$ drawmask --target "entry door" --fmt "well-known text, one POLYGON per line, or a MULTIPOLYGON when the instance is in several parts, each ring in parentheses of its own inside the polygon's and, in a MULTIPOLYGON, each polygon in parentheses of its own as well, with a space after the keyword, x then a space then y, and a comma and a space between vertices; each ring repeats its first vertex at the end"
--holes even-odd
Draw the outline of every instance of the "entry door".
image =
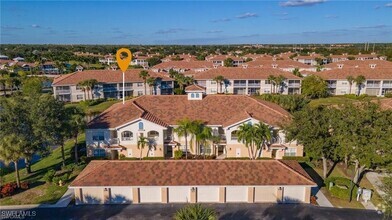
POLYGON ((241 149, 240 148, 236 148, 236 157, 241 157, 241 149))

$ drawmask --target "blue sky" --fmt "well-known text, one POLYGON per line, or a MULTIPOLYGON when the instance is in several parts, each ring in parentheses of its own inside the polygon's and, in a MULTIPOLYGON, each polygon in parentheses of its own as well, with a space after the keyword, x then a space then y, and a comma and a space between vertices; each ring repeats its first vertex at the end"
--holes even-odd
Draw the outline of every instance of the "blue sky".
POLYGON ((0 1, 1 12, 1 43, 56 44, 222 44, 281 43, 296 44, 301 43, 392 42, 392 1, 345 1, 311 0, 255 1, 118 1, 113 2, 105 1, 26 1, 0 1))

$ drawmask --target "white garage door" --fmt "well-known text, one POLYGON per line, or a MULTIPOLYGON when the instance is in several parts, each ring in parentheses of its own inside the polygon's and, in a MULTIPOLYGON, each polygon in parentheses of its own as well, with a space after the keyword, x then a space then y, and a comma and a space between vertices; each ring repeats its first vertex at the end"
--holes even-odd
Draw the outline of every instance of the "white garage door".
POLYGON ((240 186, 228 186, 230 187, 226 187, 226 202, 247 202, 248 196, 248 187, 240 186))
POLYGON ((82 189, 83 197, 83 203, 88 204, 102 204, 103 202, 103 188, 84 188, 82 189))
POLYGON ((197 187, 197 202, 219 202, 219 187, 208 186, 205 186, 201 187, 197 187))
POLYGON ((276 194, 277 190, 277 188, 275 187, 255 187, 255 202, 276 202, 277 200, 276 194))
POLYGON ((297 203, 304 202, 305 196, 305 187, 284 187, 283 194, 283 201, 286 203, 297 203))
POLYGON ((168 189, 169 191, 168 196, 169 194, 168 199, 170 203, 185 203, 190 202, 190 187, 183 187, 177 186, 175 187, 169 187, 168 189))
POLYGON ((132 188, 130 187, 118 187, 114 188, 111 188, 111 203, 120 204, 127 204, 131 203, 133 199, 133 195, 132 188))
POLYGON ((143 203, 160 203, 162 202, 161 193, 161 187, 141 187, 140 190, 140 202, 143 203))

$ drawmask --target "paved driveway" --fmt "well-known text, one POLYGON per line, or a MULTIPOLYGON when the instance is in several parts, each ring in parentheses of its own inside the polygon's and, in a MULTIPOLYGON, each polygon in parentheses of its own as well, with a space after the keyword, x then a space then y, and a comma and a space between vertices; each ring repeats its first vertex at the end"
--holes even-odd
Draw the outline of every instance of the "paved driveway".
MULTIPOLYGON (((252 219, 281 220, 288 219, 293 220, 300 219, 341 220, 381 219, 383 217, 374 211, 350 209, 341 209, 335 208, 317 207, 310 205, 301 205, 287 204, 283 205, 271 204, 210 204, 205 206, 211 207, 215 209, 219 215, 219 219, 245 219, 243 220, 252 219)), ((25 210, 29 212, 25 219, 102 219, 171 219, 176 210, 184 206, 179 204, 170 204, 164 205, 160 204, 148 205, 142 205, 99 205, 69 206, 66 208, 44 208, 25 210)), ((3 212, 8 210, 1 211, 2 219, 6 219, 3 212)))

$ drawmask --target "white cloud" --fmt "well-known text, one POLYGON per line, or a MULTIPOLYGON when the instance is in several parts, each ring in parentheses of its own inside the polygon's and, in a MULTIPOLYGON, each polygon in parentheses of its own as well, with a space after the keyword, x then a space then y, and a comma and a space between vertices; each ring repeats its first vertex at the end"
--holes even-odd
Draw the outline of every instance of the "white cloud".
POLYGON ((288 1, 280 3, 280 6, 285 7, 295 7, 306 6, 310 6, 326 2, 326 0, 288 0, 288 1))
POLYGON ((392 2, 390 3, 385 4, 385 7, 392 7, 392 2))
POLYGON ((252 13, 249 12, 236 16, 236 18, 243 19, 255 17, 259 17, 258 16, 256 13, 252 13))
POLYGON ((32 24, 31 27, 34 28, 40 28, 41 26, 36 24, 32 24))
POLYGON ((223 18, 221 19, 217 19, 210 21, 214 23, 223 22, 227 22, 232 20, 228 18, 223 18))

